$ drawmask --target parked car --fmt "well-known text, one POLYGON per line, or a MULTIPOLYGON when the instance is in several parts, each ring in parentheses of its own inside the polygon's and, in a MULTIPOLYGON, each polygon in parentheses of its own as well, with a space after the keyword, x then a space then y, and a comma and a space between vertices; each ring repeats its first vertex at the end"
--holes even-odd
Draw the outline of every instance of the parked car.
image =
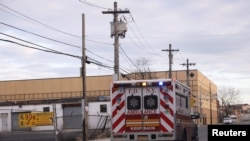
POLYGON ((237 116, 235 115, 230 115, 230 119, 231 118, 233 123, 237 123, 238 121, 237 116))
POLYGON ((225 117, 223 120, 223 124, 232 124, 233 122, 233 120, 229 117, 225 117))

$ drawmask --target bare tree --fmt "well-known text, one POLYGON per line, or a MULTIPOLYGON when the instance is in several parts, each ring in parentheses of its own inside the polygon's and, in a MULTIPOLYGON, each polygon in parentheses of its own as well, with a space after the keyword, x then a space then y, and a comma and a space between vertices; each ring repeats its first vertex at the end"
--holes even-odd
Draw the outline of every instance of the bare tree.
POLYGON ((237 90, 233 87, 223 87, 220 91, 219 89, 218 98, 221 104, 222 110, 224 116, 228 116, 228 115, 232 114, 232 110, 231 105, 233 105, 237 103, 239 103, 239 94, 240 94, 239 90, 237 90))
POLYGON ((151 79, 155 78, 155 77, 151 71, 150 66, 151 64, 149 59, 144 57, 140 58, 135 61, 135 66, 136 66, 134 70, 133 68, 133 73, 130 75, 135 79, 151 79))

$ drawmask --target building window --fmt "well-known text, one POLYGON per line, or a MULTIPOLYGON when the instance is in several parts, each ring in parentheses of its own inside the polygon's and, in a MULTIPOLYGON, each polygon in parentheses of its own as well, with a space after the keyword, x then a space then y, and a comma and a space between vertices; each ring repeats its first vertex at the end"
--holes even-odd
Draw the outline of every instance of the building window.
POLYGON ((50 112, 50 108, 48 107, 43 107, 43 112, 50 112))
POLYGON ((107 105, 106 104, 102 104, 101 106, 100 104, 100 112, 102 113, 106 113, 107 111, 107 105))

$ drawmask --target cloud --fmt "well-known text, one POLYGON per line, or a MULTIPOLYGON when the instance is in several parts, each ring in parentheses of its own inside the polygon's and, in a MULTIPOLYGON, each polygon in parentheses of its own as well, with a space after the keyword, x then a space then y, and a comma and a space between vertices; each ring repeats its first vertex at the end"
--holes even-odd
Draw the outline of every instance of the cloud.
MULTIPOLYGON (((150 0, 139 1, 129 0, 121 0, 117 2, 118 8, 124 10, 128 8, 131 14, 120 14, 118 18, 128 22, 128 30, 124 39, 120 39, 120 66, 129 71, 133 65, 130 60, 134 61, 141 57, 148 57, 153 61, 152 70, 161 71, 168 70, 168 52, 163 52, 162 49, 168 49, 170 43, 173 49, 180 49, 172 54, 174 55, 173 69, 178 70, 182 70, 187 69, 179 64, 186 63, 187 58, 190 61, 197 64, 190 69, 197 69, 206 75, 211 77, 219 87, 226 85, 235 86, 236 89, 245 89, 242 93, 246 96, 249 92, 249 88, 246 84, 250 83, 248 78, 250 70, 248 66, 250 59, 248 53, 250 50, 250 19, 249 10, 250 2, 239 0, 232 1, 224 0, 219 1, 215 0, 204 1, 192 0, 188 1, 182 0, 175 1, 157 0, 154 1, 150 0)), ((114 39, 110 37, 110 23, 113 19, 113 15, 109 14, 103 14, 102 12, 113 8, 114 1, 108 0, 102 1, 98 0, 86 1, 93 4, 92 6, 82 3, 77 0, 73 1, 48 0, 38 1, 27 0, 17 1, 2 0, 1 4, 5 5, 12 9, 25 15, 25 17, 3 6, 0 7, 1 22, 50 38, 73 45, 71 46, 60 43, 32 35, 4 25, 0 24, 1 32, 15 36, 52 49, 78 56, 82 55, 82 14, 85 14, 86 53, 88 57, 109 66, 113 67, 114 55, 114 39)), ((30 79, 35 78, 79 76, 79 70, 81 66, 81 60, 74 58, 68 56, 42 52, 6 42, 0 41, 1 50, 0 59, 0 63, 5 69, 0 70, 0 80, 17 79, 30 79)), ((113 75, 113 69, 105 68, 92 64, 87 64, 87 75, 113 75)), ((0 34, 1 39, 12 39, 0 34)))

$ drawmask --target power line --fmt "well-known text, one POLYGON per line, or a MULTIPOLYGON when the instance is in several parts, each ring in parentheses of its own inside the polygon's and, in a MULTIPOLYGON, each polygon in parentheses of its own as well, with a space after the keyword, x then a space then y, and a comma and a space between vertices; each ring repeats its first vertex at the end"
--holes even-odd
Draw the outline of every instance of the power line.
POLYGON ((73 55, 65 53, 64 53, 57 51, 53 50, 55 51, 49 50, 47 50, 34 47, 23 44, 13 41, 4 39, 0 39, 2 41, 3 41, 15 44, 25 47, 38 50, 42 51, 47 52, 58 54, 64 55, 76 58, 81 59, 81 58, 82 57, 73 55))
MULTIPOLYGON (((130 22, 134 22, 134 23, 136 26, 137 31, 139 32, 141 37, 145 43, 144 45, 143 43, 136 34, 133 29, 130 25, 129 23, 128 26, 131 31, 135 37, 139 42, 139 44, 138 44, 133 40, 132 39, 132 37, 129 37, 130 40, 132 40, 135 45, 140 48, 147 53, 155 55, 158 54, 151 51, 153 51, 149 44, 148 44, 140 31, 138 27, 133 19, 132 15, 131 18, 132 16, 132 21, 130 22), (146 52, 146 50, 148 51, 150 52, 146 52), (146 47, 145 45, 146 43, 146 47)), ((127 17, 126 17, 123 15, 124 20, 128 22, 127 17)))
MULTIPOLYGON (((71 34, 58 29, 43 23, 35 19, 25 15, 24 14, 13 9, 3 4, 0 4, 2 7, 6 8, 11 11, 20 16, 30 20, 43 26, 56 31, 62 33, 69 35, 74 37, 81 38, 80 36, 71 34)), ((37 34, 30 32, 26 30, 21 29, 2 22, 0 22, 2 24, 6 26, 8 26, 22 31, 28 33, 53 41, 67 45, 72 46, 77 48, 81 48, 82 47, 70 44, 63 42, 50 38, 37 34)), ((79 0, 79 1, 94 7, 101 8, 100 6, 94 4, 86 1, 85 0, 83 1, 79 0)), ((112 62, 111 60, 105 59, 105 58, 98 55, 89 50, 87 50, 91 53, 99 57, 100 58, 104 59, 102 60, 108 60, 106 61, 112 62)), ((88 41, 98 43, 105 44, 109 44, 110 46, 110 43, 106 43, 92 40, 88 39, 85 39, 88 41)), ((32 44, 38 46, 39 46, 39 45, 26 41, 24 42, 32 44)), ((3 11, 10 13, 8 14, 13 14, 5 10, 3 11)), ((103 9, 107 9, 109 8, 104 8, 102 7, 103 9)), ((23 39, 22 41, 24 41, 23 39)), ((41 45, 40 47, 42 47, 41 45)), ((48 47, 47 49, 49 49, 48 47)))
POLYGON ((28 41, 15 37, 8 34, 7 34, 0 32, 0 34, 13 38, 17 40, 25 42, 33 45, 38 46, 45 49, 55 52, 59 52, 58 51, 45 47, 42 46, 28 41))
MULTIPOLYGON (((39 20, 36 20, 19 12, 15 10, 14 10, 7 6, 2 4, 0 4, 1 5, 6 8, 17 14, 22 16, 23 17, 32 21, 41 25, 45 27, 61 33, 72 36, 73 37, 75 37, 81 39, 81 36, 72 34, 61 30, 51 26, 38 21, 39 20)), ((104 44, 109 44, 111 43, 106 43, 98 41, 95 41, 90 39, 86 39, 86 41, 97 43, 104 44)), ((7 11, 2 9, 4 11, 10 14, 13 14, 7 11)))
MULTIPOLYGON (((130 40, 133 41, 134 44, 138 47, 141 48, 142 51, 145 51, 147 53, 146 50, 148 50, 150 52, 150 54, 153 54, 153 52, 150 50, 146 46, 144 46, 144 44, 141 42, 141 40, 140 41, 136 34, 135 33, 132 28, 129 26, 129 23, 128 26, 131 31, 135 37, 139 41, 139 44, 136 43, 136 42, 132 39, 132 37, 129 37, 130 40), (140 44, 140 45, 139 44, 140 44)), ((155 55, 155 54, 154 55, 155 55)))
MULTIPOLYGON (((0 4, 0 5, 17 14, 20 16, 30 20, 43 26, 48 28, 59 32, 62 33, 69 35, 74 37, 81 38, 80 36, 74 35, 63 31, 48 25, 40 22, 39 21, 32 18, 23 14, 22 13, 12 9, 6 5, 0 4)), ((14 26, 1 22, 0 23, 6 26, 8 26, 12 28, 17 29, 24 32, 40 37, 56 42, 61 43, 65 45, 72 46, 77 48, 81 48, 82 47, 70 44, 63 42, 50 38, 37 34, 33 33, 23 29, 18 28, 14 26)), ((47 50, 39 49, 44 51, 49 52, 51 51, 51 53, 63 54, 63 53, 47 48, 31 42, 12 36, 9 35, 9 36, 10 37, 33 45, 38 46, 42 48, 44 48, 47 50)), ((22 46, 29 47, 34 49, 36 48, 19 43, 13 41, 7 40, 2 39, 2 41, 4 41, 17 44, 22 46)), ((114 68, 107 65, 102 64, 101 62, 93 61, 94 64, 108 68, 114 68)), ((88 51, 93 54, 102 59, 110 62, 114 62, 98 55, 87 49, 87 51, 88 51)), ((96 43, 112 45, 110 43, 106 43, 92 40, 88 39, 85 40, 96 43)), ((91 6, 98 7, 96 8, 101 8, 101 7, 90 3, 86 1, 80 1, 91 6)), ((10 14, 13 14, 5 10, 4 11, 10 14)), ((8 35, 3 33, 3 35, 7 36, 8 35)), ((108 8, 104 8, 102 9, 106 9, 108 8)))
POLYGON ((90 39, 86 39, 84 40, 96 43, 109 45, 114 45, 112 43, 108 43, 97 41, 95 41, 90 39))
MULTIPOLYGON (((56 54, 64 55, 76 58, 81 60, 83 58, 80 56, 73 55, 71 54, 65 53, 58 51, 50 49, 48 50, 45 50, 49 48, 47 48, 36 44, 31 43, 31 44, 45 48, 45 49, 41 49, 41 48, 34 47, 27 45, 19 43, 14 41, 3 39, 0 38, 1 41, 7 42, 19 45, 25 47, 33 49, 42 51, 56 54)), ((88 63, 92 63, 99 66, 110 69, 112 68, 113 70, 113 67, 108 65, 106 65, 91 58, 88 57, 87 56, 85 61, 88 63), (87 58, 90 59, 90 60, 87 60, 87 58), (90 61, 91 59, 93 61, 90 61)), ((26 41, 15 37, 13 38, 21 40, 25 42, 26 41)), ((29 41, 28 43, 30 43, 29 41)))
POLYGON ((112 63, 115 61, 112 61, 103 57, 98 55, 87 49, 91 54, 93 54, 98 57, 109 62, 113 62, 112 63))
MULTIPOLYGON (((71 46, 76 48, 80 48, 82 47, 70 44, 63 42, 50 38, 43 36, 35 33, 29 32, 31 31, 24 30, 8 24, 1 22, 0 23, 0 24, 4 24, 2 25, 8 26, 15 29, 28 33, 36 36, 50 40, 56 42, 66 45, 71 46)), ((106 59, 105 58, 98 55, 94 53, 88 49, 86 49, 87 51, 93 54, 98 57, 108 61, 111 61, 106 59)))
POLYGON ((153 55, 158 54, 149 44, 145 39, 143 35, 135 21, 131 13, 130 12, 130 17, 131 15, 132 20, 134 23, 136 27, 136 28, 144 41, 145 42, 147 46, 145 46, 152 50, 155 54, 153 55))
POLYGON ((13 9, 12 9, 9 7, 0 3, 0 5, 1 5, 6 8, 24 17, 41 25, 56 31, 69 35, 74 37, 81 38, 80 36, 74 35, 63 31, 48 25, 40 22, 36 20, 21 13, 13 9))
POLYGON ((120 47, 123 53, 129 61, 129 63, 130 61, 132 65, 133 64, 136 68, 140 68, 132 61, 133 60, 129 57, 128 56, 125 51, 124 51, 122 47, 120 47))
MULTIPOLYGON (((1 24, 2 24, 9 27, 25 32, 36 36, 50 40, 56 42, 66 45, 78 48, 82 48, 79 46, 78 46, 70 44, 63 42, 50 38, 34 33, 30 32, 31 31, 24 30, 8 24, 1 22, 0 23, 1 24)), ((11 37, 25 42, 28 43, 38 46, 43 47, 42 46, 26 41, 16 37, 12 36, 2 33, 3 35, 11 37)), ((106 59, 105 58, 98 55, 87 49, 87 51, 88 51, 93 54, 103 59, 108 60, 106 59)), ((25 45, 15 42, 5 40, 7 41, 5 42, 9 42, 24 46, 25 46, 25 45)), ((56 52, 58 51, 54 52, 53 53, 63 54, 64 53, 56 52)), ((104 65, 103 65, 99 63, 99 66, 106 66, 104 65)), ((56 51, 48 48, 47 48, 45 49, 48 49, 54 51, 56 51)), ((26 47, 28 47, 27 45, 26 47)), ((46 48, 44 47, 42 48, 46 48)), ((44 49, 43 51, 45 51, 44 49)), ((110 61, 109 59, 108 61, 110 61)))
POLYGON ((59 43, 70 46, 78 48, 81 48, 78 46, 74 45, 63 42, 50 38, 44 36, 34 33, 31 32, 23 29, 18 28, 14 26, 1 22, 0 23, 0 24, 13 28, 27 33, 37 36, 43 38, 53 41, 59 43))
POLYGON ((79 0, 79 2, 83 3, 92 7, 103 9, 109 9, 104 7, 103 7, 93 3, 91 3, 85 0, 79 0))

